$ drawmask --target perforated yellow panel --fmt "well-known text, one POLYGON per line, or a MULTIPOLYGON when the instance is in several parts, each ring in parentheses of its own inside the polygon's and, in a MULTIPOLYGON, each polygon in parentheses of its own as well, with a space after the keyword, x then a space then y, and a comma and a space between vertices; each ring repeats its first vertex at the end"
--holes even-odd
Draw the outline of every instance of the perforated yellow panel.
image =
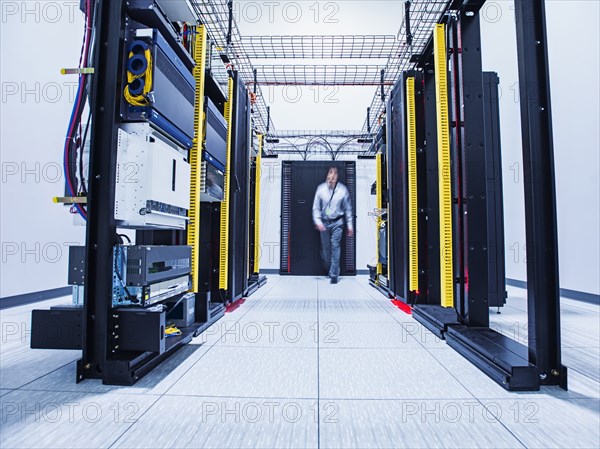
POLYGON ((407 130, 408 152, 408 199, 409 233, 409 290, 414 291, 419 291, 419 277, 418 266, 419 262, 418 253, 418 213, 417 190, 417 178, 416 117, 415 94, 415 77, 408 77, 406 81, 406 88, 407 130))
POLYGON ((192 247, 191 256, 191 292, 197 293, 199 288, 198 283, 199 257, 198 245, 200 232, 200 200, 201 170, 204 129, 204 96, 207 44, 207 33, 204 26, 197 26, 194 54, 196 65, 194 69, 194 76, 196 84, 194 122, 195 133, 193 145, 190 151, 191 176, 190 183, 190 198, 189 219, 187 235, 187 244, 192 247))
POLYGON ((258 153, 256 159, 256 168, 255 191, 255 214, 254 221, 255 219, 254 238, 254 269, 255 273, 258 273, 260 268, 260 196, 261 174, 262 153, 264 142, 264 135, 258 133, 258 143, 259 141, 258 153))
POLYGON ((450 154, 450 142, 448 102, 447 65, 447 57, 445 31, 445 24, 437 24, 434 33, 434 51, 437 113, 438 156, 439 200, 440 238, 440 271, 441 305, 445 307, 453 307, 454 303, 453 254, 452 223, 451 161, 450 154))
POLYGON ((220 228, 220 243, 219 276, 219 289, 227 290, 228 286, 229 232, 229 218, 230 196, 230 167, 231 157, 233 109, 234 93, 234 83, 232 78, 229 78, 228 89, 228 100, 225 104, 224 113, 228 125, 227 138, 226 165, 224 179, 224 199, 221 205, 220 228))
MULTIPOLYGON (((382 169, 382 155, 378 153, 376 156, 376 206, 379 211, 383 208, 383 187, 382 182, 383 178, 382 169)), ((382 220, 380 216, 378 216, 376 221, 377 225, 376 239, 377 245, 376 244, 377 264, 377 273, 378 275, 383 273, 382 265, 379 261, 380 231, 379 233, 382 220)))

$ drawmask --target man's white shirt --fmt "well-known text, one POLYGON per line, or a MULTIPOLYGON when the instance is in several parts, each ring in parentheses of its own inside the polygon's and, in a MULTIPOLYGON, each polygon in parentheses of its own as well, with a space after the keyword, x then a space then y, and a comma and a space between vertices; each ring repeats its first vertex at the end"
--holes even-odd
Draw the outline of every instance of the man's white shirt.
POLYGON ((315 225, 323 225, 323 219, 337 219, 345 217, 346 225, 349 230, 353 229, 353 223, 352 206, 349 193, 347 187, 339 182, 334 189, 330 188, 327 182, 319 185, 316 191, 313 206, 313 221, 315 225))

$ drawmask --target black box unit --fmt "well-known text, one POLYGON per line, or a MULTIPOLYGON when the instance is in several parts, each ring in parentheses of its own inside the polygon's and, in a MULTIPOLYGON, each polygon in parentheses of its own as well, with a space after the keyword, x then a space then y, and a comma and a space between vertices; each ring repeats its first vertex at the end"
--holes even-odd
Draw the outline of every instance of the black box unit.
POLYGON ((195 63, 192 57, 186 50, 181 43, 178 35, 171 22, 179 21, 194 23, 197 19, 194 14, 186 11, 185 1, 175 0, 127 0, 127 14, 132 18, 147 27, 158 29, 159 31, 183 62, 190 72, 194 69, 195 63))
POLYGON ((123 81, 124 90, 121 97, 121 118, 125 121, 148 121, 175 140, 182 146, 189 149, 193 145, 194 128, 195 80, 189 69, 179 55, 156 28, 147 28, 132 21, 127 31, 127 45, 125 51, 123 81))
POLYGON ((167 322, 181 328, 185 328, 191 326, 195 321, 195 306, 196 298, 194 293, 188 293, 181 296, 169 299, 165 303, 169 309, 167 313, 167 322))
POLYGON ((190 273, 191 269, 191 246, 124 246, 127 256, 127 261, 126 284, 133 286, 144 286, 165 280, 183 276, 190 273))
POLYGON ((132 305, 145 307, 188 291, 191 267, 191 246, 150 246, 116 245, 113 250, 113 307, 132 305))
POLYGON ((210 98, 206 97, 206 143, 205 150, 213 160, 210 161, 216 166, 224 169, 226 163, 227 141, 227 134, 228 126, 226 121, 216 105, 212 102, 210 98))
POLYGON ((82 349, 83 306, 79 305, 69 305, 65 306, 57 306, 53 307, 49 310, 32 310, 31 337, 31 342, 30 347, 33 349, 82 349))
POLYGON ((218 108, 209 97, 205 97, 206 129, 206 134, 205 151, 203 151, 201 193, 201 202, 219 202, 224 200, 225 165, 227 161, 227 138, 228 126, 226 121, 218 108))
MULTIPOLYGON (((221 202, 224 198, 224 187, 225 179, 224 170, 217 167, 206 160, 202 162, 202 168, 201 187, 200 189, 202 202, 221 202)), ((205 158, 207 155, 205 152, 205 158)))
POLYGON ((151 311, 135 308, 119 308, 114 311, 113 316, 114 324, 113 347, 120 351, 129 351, 152 352, 162 354, 165 350, 165 342, 166 312, 151 311))

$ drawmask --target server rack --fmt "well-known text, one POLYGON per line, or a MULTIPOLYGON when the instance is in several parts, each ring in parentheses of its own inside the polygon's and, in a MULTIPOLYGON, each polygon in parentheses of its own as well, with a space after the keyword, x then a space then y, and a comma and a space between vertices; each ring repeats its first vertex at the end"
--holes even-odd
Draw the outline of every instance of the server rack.
MULTIPOLYGON (((175 40, 177 59, 185 62, 177 70, 188 70, 192 65, 194 84, 194 117, 182 119, 194 121, 194 139, 189 152, 185 147, 178 149, 190 166, 190 195, 187 231, 179 229, 164 229, 161 225, 150 227, 135 223, 137 245, 153 248, 180 246, 188 249, 187 256, 174 262, 178 264, 188 261, 189 291, 194 299, 195 319, 192 325, 179 329, 179 335, 167 337, 165 327, 168 321, 168 311, 164 309, 144 308, 130 304, 114 307, 114 286, 117 281, 123 283, 114 250, 123 243, 118 235, 119 224, 115 218, 115 192, 120 133, 123 127, 123 120, 134 120, 133 116, 123 116, 122 97, 126 83, 132 83, 132 77, 124 78, 125 68, 135 71, 135 67, 128 64, 136 53, 132 46, 132 29, 141 29, 132 19, 134 15, 146 27, 163 29, 166 24, 152 0, 127 3, 120 0, 86 2, 95 13, 92 24, 96 33, 93 64, 96 74, 93 79, 91 96, 92 124, 89 176, 88 206, 84 277, 84 304, 47 311, 33 311, 32 328, 36 338, 32 338, 32 348, 82 348, 82 357, 77 364, 77 381, 100 378, 105 384, 131 385, 222 316, 225 308, 211 300, 208 269, 201 265, 203 255, 215 248, 204 244, 203 237, 211 234, 200 227, 203 219, 212 217, 201 213, 211 207, 200 202, 203 172, 205 88, 211 79, 206 65, 209 42, 205 28, 201 25, 194 27, 193 55, 189 55, 179 42, 175 40), (64 330, 65 326, 74 329, 58 341, 47 341, 42 337, 57 326, 64 330), (139 15, 141 5, 147 8, 144 17, 139 15)), ((150 272, 168 272, 162 258, 150 258, 150 272)), ((157 34, 142 29, 135 37, 152 37, 151 43, 158 41, 157 34)), ((153 126, 168 137, 170 130, 157 121, 153 126)), ((173 214, 173 209, 160 204, 159 209, 150 212, 173 214)), ((167 165, 164 170, 175 177, 177 161, 173 163, 173 173, 167 165)), ((134 119, 144 121, 150 118, 149 112, 134 119)), ((135 274, 136 267, 127 265, 127 270, 135 274)), ((174 142, 183 143, 176 135, 172 135, 174 142)), ((162 47, 169 54, 168 43, 162 47)), ((168 84, 165 78, 158 86, 168 84)), ((177 76, 171 69, 169 76, 177 76)))
POLYGON ((407 140, 405 120, 406 120, 404 86, 401 81, 396 84, 391 93, 386 112, 387 122, 387 156, 386 160, 387 176, 387 210, 388 218, 387 222, 388 238, 388 269, 389 289, 392 297, 398 296, 404 298, 408 298, 408 225, 408 204, 407 155, 406 144, 407 140))
POLYGON ((260 210, 261 176, 262 172, 261 168, 264 142, 265 136, 261 134, 256 134, 257 143, 256 154, 251 158, 250 179, 249 229, 248 287, 245 296, 250 295, 267 282, 266 276, 260 274, 261 245, 260 244, 260 210))
POLYGON ((427 236, 429 240, 428 287, 429 305, 416 304, 413 308, 414 317, 501 385, 508 390, 537 390, 542 385, 557 385, 567 388, 567 370, 561 365, 555 198, 544 3, 517 0, 517 34, 520 82, 529 88, 521 90, 523 147, 526 172, 539 182, 525 184, 527 241, 528 255, 536 262, 528 265, 528 324, 530 333, 527 347, 489 329, 489 306, 502 306, 505 300, 503 251, 490 251, 493 246, 499 247, 503 241, 499 141, 498 134, 497 75, 482 73, 479 10, 483 2, 457 2, 437 26, 425 52, 414 57, 424 75, 425 89, 424 116, 426 139, 428 222, 427 236))
POLYGON ((248 289, 249 245, 249 231, 250 217, 249 213, 250 189, 251 117, 251 112, 249 96, 245 86, 237 71, 232 71, 229 83, 229 96, 225 111, 226 118, 229 124, 228 151, 226 173, 225 199, 221 206, 219 229, 219 256, 220 262, 218 272, 219 280, 218 284, 221 301, 226 304, 231 304, 243 298, 248 289))

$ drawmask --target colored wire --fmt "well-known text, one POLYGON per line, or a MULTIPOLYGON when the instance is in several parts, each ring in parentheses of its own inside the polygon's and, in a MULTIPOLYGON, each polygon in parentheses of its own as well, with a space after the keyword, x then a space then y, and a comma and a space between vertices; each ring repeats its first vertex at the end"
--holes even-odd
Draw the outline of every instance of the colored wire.
POLYGON ((87 120, 85 130, 83 134, 83 137, 81 141, 80 148, 79 176, 81 181, 81 190, 84 195, 87 195, 87 187, 85 183, 83 157, 89 129, 91 120, 91 113, 90 113, 87 120))
POLYGON ((165 330, 165 335, 166 337, 170 337, 182 335, 182 331, 174 325, 169 325, 165 330))
MULTIPOLYGON (((85 104, 84 97, 86 97, 87 76, 80 73, 76 100, 71 115, 65 142, 63 162, 66 184, 70 196, 76 196, 76 191, 73 181, 73 175, 71 171, 72 164, 71 163, 74 152, 76 158, 76 153, 77 139, 75 135, 75 130, 79 128, 81 124, 81 117, 85 104)), ((89 58, 91 40, 92 36, 92 21, 91 0, 86 0, 85 8, 86 18, 86 25, 80 58, 79 67, 87 67, 89 58)), ((87 218, 87 210, 81 205, 75 202, 71 209, 76 211, 85 221, 87 218)))
MULTIPOLYGON (((151 49, 146 49, 144 54, 147 64, 145 72, 139 75, 135 75, 129 71, 127 73, 128 84, 124 90, 124 95, 127 102, 134 106, 147 106, 149 103, 148 95, 152 89, 152 62, 151 49), (142 93, 138 95, 131 94, 130 89, 131 83, 137 79, 144 79, 144 85, 142 93)), ((128 58, 130 58, 135 55, 131 51, 128 58)))

